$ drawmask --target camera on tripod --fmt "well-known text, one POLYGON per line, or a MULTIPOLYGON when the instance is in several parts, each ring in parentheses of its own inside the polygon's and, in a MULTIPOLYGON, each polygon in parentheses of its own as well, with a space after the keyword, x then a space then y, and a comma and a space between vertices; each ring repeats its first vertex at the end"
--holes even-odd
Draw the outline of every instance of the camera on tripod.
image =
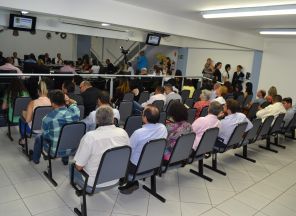
POLYGON ((120 46, 121 53, 125 55, 127 55, 129 52, 129 50, 126 50, 122 47, 124 46, 120 46))

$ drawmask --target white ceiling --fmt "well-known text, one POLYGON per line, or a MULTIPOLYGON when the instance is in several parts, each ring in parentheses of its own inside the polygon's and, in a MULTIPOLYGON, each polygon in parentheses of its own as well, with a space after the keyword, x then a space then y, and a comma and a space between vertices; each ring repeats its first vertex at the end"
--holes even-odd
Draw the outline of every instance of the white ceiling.
POLYGON ((226 0, 147 0, 116 0, 116 1, 154 10, 165 13, 181 17, 188 19, 195 20, 206 23, 231 29, 250 33, 259 35, 257 30, 267 28, 296 28, 296 15, 282 16, 249 17, 237 18, 209 19, 203 19, 199 11, 229 8, 249 7, 262 6, 274 5, 291 4, 296 4, 296 0, 226 0))

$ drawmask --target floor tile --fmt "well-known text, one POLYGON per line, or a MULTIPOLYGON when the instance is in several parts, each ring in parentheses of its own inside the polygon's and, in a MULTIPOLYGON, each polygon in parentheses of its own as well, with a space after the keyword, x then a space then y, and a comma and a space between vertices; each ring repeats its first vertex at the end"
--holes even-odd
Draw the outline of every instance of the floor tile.
POLYGON ((72 211, 67 207, 63 207, 59 208, 47 211, 36 215, 37 216, 73 216, 75 215, 73 211, 72 211))
POLYGON ((200 215, 205 216, 228 216, 228 215, 221 211, 215 208, 214 208, 200 215))
POLYGON ((30 181, 22 182, 15 185, 17 191, 20 195, 23 198, 38 194, 39 194, 50 191, 52 190, 50 186, 41 178, 37 179, 34 179, 30 181))
POLYGON ((1 187, 0 190, 0 203, 3 203, 16 200, 20 199, 20 197, 13 186, 7 186, 5 187, 1 187))
POLYGON ((289 216, 295 216, 296 214, 296 212, 284 206, 279 203, 275 202, 273 202, 260 211, 269 216, 276 216, 280 215, 289 216))
POLYGON ((214 205, 220 204, 221 203, 235 195, 235 192, 229 191, 217 190, 213 190, 209 189, 208 192, 210 196, 211 202, 214 205))
POLYGON ((21 200, 17 200, 17 201, 10 202, 8 203, 0 204, 0 215, 3 216, 31 216, 31 215, 28 210, 24 204, 21 200))
POLYGON ((203 213, 212 208, 212 205, 206 204, 189 203, 186 203, 182 202, 181 205, 182 216, 194 216, 199 215, 203 213))
POLYGON ((235 196, 234 198, 245 204, 254 208, 255 209, 259 210, 270 203, 270 200, 259 194, 249 190, 247 190, 235 196))
POLYGON ((181 213, 180 202, 171 201, 167 201, 164 203, 155 198, 151 196, 149 202, 148 211, 147 216, 155 216, 159 215, 164 216, 177 216, 181 215, 181 213))
POLYGON ((208 191, 205 189, 194 188, 186 187, 181 187, 180 189, 181 201, 184 202, 188 202, 204 204, 211 204, 210 197, 209 199, 208 191))
POLYGON ((227 214, 232 215, 249 216, 254 214, 257 212, 256 209, 253 208, 239 201, 234 199, 231 199, 223 203, 216 207, 227 214))

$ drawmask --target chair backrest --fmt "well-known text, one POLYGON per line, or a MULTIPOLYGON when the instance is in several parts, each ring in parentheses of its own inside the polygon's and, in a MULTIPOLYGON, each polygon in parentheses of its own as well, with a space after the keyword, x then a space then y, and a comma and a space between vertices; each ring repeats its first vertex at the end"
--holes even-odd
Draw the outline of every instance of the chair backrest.
POLYGON ((124 127, 124 129, 127 133, 129 136, 130 137, 133 133, 136 130, 142 127, 142 116, 138 115, 139 116, 129 116, 126 120, 124 127))
POLYGON ((250 108, 247 114, 247 117, 250 118, 248 119, 252 121, 255 117, 256 119, 256 114, 258 110, 259 104, 260 103, 253 103, 250 108))
POLYGON ((156 106, 159 110, 161 113, 163 111, 164 103, 164 101, 162 100, 157 100, 152 103, 152 104, 156 106))
POLYGON ((133 101, 134 99, 134 94, 130 92, 129 92, 125 94, 123 98, 123 101, 133 101))
POLYGON ((31 100, 31 98, 29 97, 17 97, 14 102, 13 115, 14 116, 20 116, 22 115, 22 111, 27 109, 27 107, 29 103, 31 100))
POLYGON ((244 101, 244 96, 243 95, 239 95, 237 99, 236 99, 239 103, 242 108, 244 101))
POLYGON ((296 125, 296 113, 294 113, 294 115, 292 119, 290 121, 284 129, 283 127, 284 131, 288 132, 294 129, 295 129, 296 125))
POLYGON ((249 107, 248 106, 251 101, 252 101, 253 95, 247 95, 247 96, 244 101, 242 107, 243 105, 243 108, 249 107))
POLYGON ((208 115, 208 108, 210 107, 206 106, 204 107, 203 107, 200 113, 200 116, 198 117, 204 117, 208 115))
POLYGON ((252 123, 253 125, 253 126, 246 134, 242 142, 240 143, 243 145, 249 144, 253 143, 253 140, 254 142, 259 130, 262 123, 262 120, 260 119, 255 119, 255 121, 254 119, 252 123))
POLYGON ((169 110, 171 105, 176 102, 180 102, 180 100, 178 99, 174 100, 170 100, 166 108, 166 112, 168 112, 168 110, 169 110))
POLYGON ((159 124, 160 123, 161 123, 165 125, 166 123, 167 115, 165 111, 164 111, 160 112, 159 124))
POLYGON ((73 150, 71 151, 76 151, 79 145, 80 141, 84 135, 86 131, 86 127, 85 123, 81 122, 72 122, 74 123, 69 123, 62 126, 56 150, 54 157, 56 157, 57 152, 63 151, 69 149, 73 150))
POLYGON ((119 110, 120 116, 120 120, 123 122, 125 122, 128 117, 132 115, 132 111, 133 105, 132 101, 123 101, 120 103, 119 110))
POLYGON ((243 139, 243 136, 247 127, 248 123, 246 122, 241 122, 243 123, 239 123, 235 128, 227 144, 227 147, 230 147, 235 146, 241 143, 243 139))
POLYGON ((212 152, 213 149, 217 139, 218 138, 219 128, 215 127, 216 128, 211 128, 207 129, 204 133, 196 150, 196 154, 194 155, 198 156, 203 155, 207 153, 212 152))
POLYGON ((185 100, 185 104, 190 108, 192 108, 194 103, 194 99, 192 98, 188 98, 185 100))
POLYGON ((276 133, 280 132, 283 124, 283 122, 285 115, 286 114, 282 113, 278 115, 275 120, 271 128, 270 129, 269 133, 270 135, 276 133))
POLYGON ((81 121, 84 117, 85 110, 84 105, 77 105, 78 109, 79 107, 80 113, 80 119, 81 121))
POLYGON ((141 104, 149 100, 150 96, 150 93, 147 91, 143 91, 140 95, 138 102, 140 104, 141 104))
POLYGON ((141 153, 140 158, 138 162, 137 168, 137 172, 136 173, 138 174, 153 170, 161 166, 161 164, 165 147, 166 145, 166 139, 156 139, 158 140, 153 140, 146 143, 141 153))
POLYGON ((194 101, 195 102, 199 100, 200 98, 199 99, 201 92, 202 91, 198 88, 196 89, 195 90, 192 97, 194 101))
POLYGON ((191 124, 194 122, 196 114, 196 109, 195 108, 192 108, 188 109, 188 117, 187 122, 189 122, 191 124))
POLYGON ((265 102, 261 104, 261 108, 263 108, 263 109, 270 105, 271 104, 267 101, 265 101, 265 102))
POLYGON ((129 163, 131 152, 131 148, 128 146, 122 146, 120 147, 116 147, 105 151, 101 159, 93 186, 92 193, 94 193, 97 184, 100 184, 125 177, 127 173, 127 168, 129 163))
POLYGON ((264 139, 267 135, 269 131, 273 121, 274 120, 274 116, 268 116, 264 121, 261 126, 259 130, 258 134, 256 138, 256 140, 264 139))
POLYGON ((182 99, 182 103, 185 103, 186 99, 189 98, 190 92, 189 90, 182 90, 180 94, 182 99))
POLYGON ((33 132, 35 130, 41 130, 42 122, 43 118, 49 113, 53 110, 51 106, 39 106, 41 107, 36 107, 33 114, 32 123, 31 132, 33 132))
POLYGON ((185 134, 180 136, 177 140, 171 155, 169 162, 169 164, 172 164, 183 161, 189 158, 195 138, 195 133, 188 133, 190 134, 185 134))

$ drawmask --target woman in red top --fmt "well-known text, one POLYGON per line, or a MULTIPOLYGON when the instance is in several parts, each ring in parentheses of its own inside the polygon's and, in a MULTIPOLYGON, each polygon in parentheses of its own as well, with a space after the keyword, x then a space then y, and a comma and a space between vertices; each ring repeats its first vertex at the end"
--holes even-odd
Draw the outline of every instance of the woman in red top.
POLYGON ((199 118, 201 112, 204 107, 209 106, 210 103, 211 91, 205 89, 203 90, 202 91, 200 97, 200 101, 197 101, 194 105, 195 110, 196 108, 196 119, 199 118))

